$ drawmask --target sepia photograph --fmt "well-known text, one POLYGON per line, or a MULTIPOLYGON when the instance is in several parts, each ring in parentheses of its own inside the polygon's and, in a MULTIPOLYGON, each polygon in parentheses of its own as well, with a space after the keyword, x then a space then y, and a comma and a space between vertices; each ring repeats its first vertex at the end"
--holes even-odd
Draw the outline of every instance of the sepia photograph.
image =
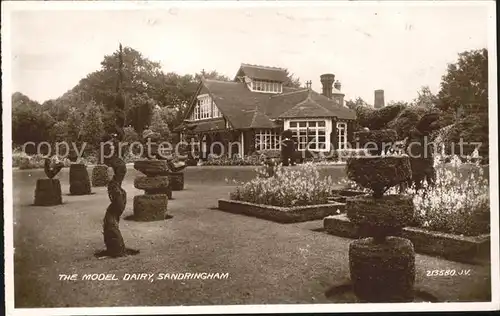
POLYGON ((2 86, 5 294, 6 315, 188 314, 401 311, 483 311, 500 309, 496 10, 495 1, 2 1, 2 86))

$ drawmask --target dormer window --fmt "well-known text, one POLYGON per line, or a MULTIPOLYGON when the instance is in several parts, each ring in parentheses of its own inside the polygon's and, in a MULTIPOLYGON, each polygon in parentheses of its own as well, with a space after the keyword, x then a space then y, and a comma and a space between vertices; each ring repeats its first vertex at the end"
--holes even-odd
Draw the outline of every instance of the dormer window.
POLYGON ((282 93, 282 84, 281 82, 277 82, 262 80, 253 80, 251 86, 252 91, 267 93, 282 93))

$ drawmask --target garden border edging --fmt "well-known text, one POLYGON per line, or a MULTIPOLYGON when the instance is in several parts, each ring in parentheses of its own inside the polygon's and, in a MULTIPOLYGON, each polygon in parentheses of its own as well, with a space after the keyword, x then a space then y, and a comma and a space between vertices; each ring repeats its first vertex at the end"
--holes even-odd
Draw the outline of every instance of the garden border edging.
POLYGON ((310 221, 323 219, 327 216, 344 212, 345 204, 341 203, 333 203, 304 206, 290 207, 282 207, 257 204, 241 201, 226 199, 218 199, 218 209, 223 211, 265 219, 280 223, 294 223, 310 221))
MULTIPOLYGON (((405 227, 402 233, 402 237, 410 239, 414 245, 416 252, 429 255, 437 255, 450 260, 467 263, 476 263, 480 257, 488 256, 490 248, 490 234, 485 234, 477 236, 463 236, 446 233, 431 231, 420 228, 412 227, 405 227)), ((360 238, 357 225, 349 221, 346 214, 330 216, 324 218, 324 228, 327 233, 341 237, 354 238, 360 238)))

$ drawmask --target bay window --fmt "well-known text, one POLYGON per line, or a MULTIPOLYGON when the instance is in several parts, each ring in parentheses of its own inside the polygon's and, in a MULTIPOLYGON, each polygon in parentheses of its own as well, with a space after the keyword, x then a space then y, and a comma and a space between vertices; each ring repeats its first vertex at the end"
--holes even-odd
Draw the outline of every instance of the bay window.
POLYGON ((306 150, 315 151, 323 151, 328 150, 328 140, 325 120, 294 120, 289 122, 289 127, 293 134, 293 137, 297 145, 297 150, 302 151, 306 150))

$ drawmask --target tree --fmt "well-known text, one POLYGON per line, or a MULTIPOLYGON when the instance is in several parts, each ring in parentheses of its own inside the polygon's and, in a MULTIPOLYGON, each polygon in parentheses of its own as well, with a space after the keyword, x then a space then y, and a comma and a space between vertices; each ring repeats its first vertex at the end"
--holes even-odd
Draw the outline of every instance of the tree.
POLYGON ((69 112, 68 116, 67 125, 67 142, 77 142, 79 139, 81 134, 81 130, 83 118, 83 115, 79 109, 73 108, 69 112))
POLYGON ((89 145, 90 149, 96 149, 104 133, 104 126, 100 107, 94 102, 89 102, 86 107, 85 112, 83 116, 83 121, 81 127, 81 140, 89 145))
POLYGON ((67 122, 65 121, 60 121, 55 123, 52 127, 50 131, 50 138, 52 142, 63 142, 68 140, 69 136, 68 137, 69 131, 69 126, 67 122))
MULTIPOLYGON (((152 61, 142 56, 142 54, 136 50, 129 47, 123 47, 123 78, 122 87, 126 100, 128 96, 139 94, 146 94, 161 104, 165 96, 165 88, 164 75, 159 62, 152 61)), ((78 94, 86 101, 93 100, 98 104, 102 104, 108 109, 112 107, 115 101, 118 69, 118 50, 110 55, 106 55, 101 63, 101 69, 90 74, 85 78, 80 80, 79 84, 71 91, 78 94)))
POLYGON ((152 116, 153 114, 153 110, 156 105, 154 100, 147 95, 148 94, 142 93, 144 94, 139 94, 133 97, 131 100, 127 115, 127 124, 133 127, 137 134, 141 135, 145 128, 147 128, 151 123, 152 116))
POLYGON ((357 97, 354 101, 352 100, 347 100, 346 102, 346 106, 351 109, 353 110, 357 108, 355 107, 362 106, 367 107, 369 106, 367 102, 362 99, 361 97, 357 97))
POLYGON ((438 100, 437 96, 432 93, 429 87, 430 86, 424 86, 416 93, 418 93, 418 97, 417 98, 413 100, 413 105, 425 108, 430 110, 431 109, 435 108, 438 100))
MULTIPOLYGON (((37 144, 43 141, 48 141, 50 138, 50 130, 55 121, 49 113, 43 111, 39 103, 30 99, 20 92, 17 92, 12 95, 12 134, 13 144, 20 145, 30 142, 37 144)), ((34 151, 29 152, 34 154, 34 151)))
POLYGON ((289 70, 287 69, 285 70, 287 77, 287 79, 284 84, 284 87, 296 88, 300 88, 301 86, 300 78, 296 78, 294 74, 289 72, 289 70))
POLYGON ((481 142, 480 154, 483 158, 483 162, 488 162, 489 140, 488 111, 488 53, 487 49, 481 49, 467 51, 460 53, 457 63, 449 64, 447 71, 442 78, 441 88, 437 96, 437 107, 442 111, 442 115, 447 124, 453 123, 448 134, 449 136, 445 141, 450 144, 460 142, 481 142))
POLYGON ((167 141, 170 137, 170 130, 165 118, 164 119, 164 114, 162 114, 162 110, 160 107, 156 107, 153 109, 153 113, 151 121, 150 129, 154 132, 155 132, 159 133, 162 141, 167 141))
POLYGON ((194 81, 198 83, 202 76, 206 79, 212 80, 225 81, 230 81, 232 80, 228 77, 224 75, 220 74, 215 70, 210 70, 212 71, 207 72, 204 70, 203 69, 200 73, 196 73, 194 76, 194 81))
POLYGON ((438 107, 445 112, 450 110, 456 112, 461 108, 465 107, 468 111, 488 113, 488 53, 487 49, 480 49, 467 51, 460 53, 457 63, 449 64, 446 74, 442 77, 441 88, 437 96, 438 100, 438 107))

